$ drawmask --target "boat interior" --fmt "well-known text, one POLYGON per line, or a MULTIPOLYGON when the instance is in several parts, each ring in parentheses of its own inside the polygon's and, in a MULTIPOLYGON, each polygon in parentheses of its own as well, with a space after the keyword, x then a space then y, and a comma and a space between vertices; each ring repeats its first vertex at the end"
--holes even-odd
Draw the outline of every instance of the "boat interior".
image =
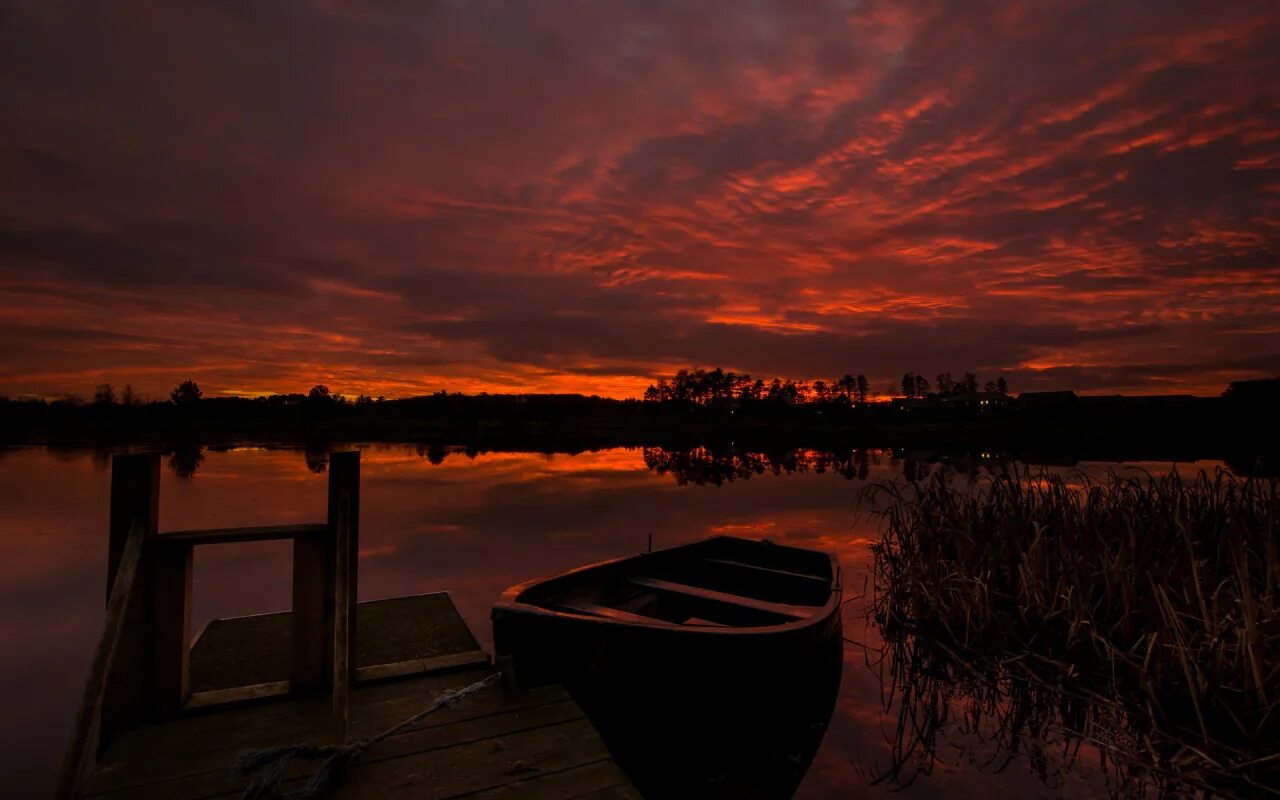
POLYGON ((664 625, 676 627, 740 628, 782 625, 811 617, 825 606, 839 586, 833 560, 822 553, 763 542, 726 537, 721 537, 577 571, 529 588, 518 600, 551 610, 601 618, 624 624, 664 625))

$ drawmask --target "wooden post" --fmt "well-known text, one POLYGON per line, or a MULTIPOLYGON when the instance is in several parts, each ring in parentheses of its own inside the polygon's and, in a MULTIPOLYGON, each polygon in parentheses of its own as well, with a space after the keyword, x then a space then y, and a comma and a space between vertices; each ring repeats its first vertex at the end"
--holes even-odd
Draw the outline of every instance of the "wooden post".
POLYGON ((160 459, 158 454, 129 454, 113 456, 112 463, 111 502, 109 516, 108 589, 114 585, 130 530, 136 530, 140 551, 138 567, 139 591, 125 611, 109 674, 104 676, 105 686, 101 716, 101 742, 104 746, 118 729, 144 719, 150 695, 148 684, 151 676, 148 631, 151 622, 148 572, 152 555, 150 545, 154 540, 158 525, 160 459))
POLYGON ((143 525, 145 540, 155 535, 158 529, 160 460, 159 454, 121 454, 112 457, 106 595, 109 600, 123 550, 135 520, 143 525))
POLYGON ((151 615, 150 663, 151 667, 150 696, 150 709, 153 715, 166 716, 178 712, 189 697, 189 682, 191 599, 193 548, 190 544, 167 542, 161 538, 153 542, 149 563, 150 579, 148 583, 151 615))
POLYGON ((345 542, 341 545, 344 550, 346 574, 341 579, 347 590, 346 607, 348 624, 347 635, 350 650, 347 665, 351 678, 357 665, 358 635, 356 612, 358 584, 360 465, 360 451, 333 452, 330 456, 329 469, 328 522, 336 548, 338 544, 339 525, 345 525, 345 542))
POLYGON ((352 640, 350 636, 354 614, 350 591, 354 573, 351 562, 349 513, 347 508, 349 499, 346 495, 339 497, 337 521, 335 529, 335 596, 336 608, 333 631, 333 680, 332 713, 333 736, 336 744, 341 745, 345 743, 348 720, 349 689, 352 676, 352 640))

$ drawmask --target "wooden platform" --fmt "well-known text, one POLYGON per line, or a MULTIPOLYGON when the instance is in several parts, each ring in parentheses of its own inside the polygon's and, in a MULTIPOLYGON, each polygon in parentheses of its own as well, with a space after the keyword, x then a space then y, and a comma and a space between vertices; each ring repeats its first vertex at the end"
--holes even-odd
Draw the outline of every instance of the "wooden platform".
MULTIPOLYGON (((423 671, 487 663, 488 659, 445 591, 427 594, 358 603, 356 609, 358 635, 352 659, 359 679, 388 677, 423 671)), ((254 685, 277 684, 290 680, 293 629, 290 611, 211 621, 195 637, 190 656, 190 690, 196 694, 254 685)))
MULTIPOLYGON (((248 781, 231 769, 241 751, 303 744, 330 745, 370 738, 429 708, 444 691, 460 689, 493 675, 493 668, 446 592, 357 603, 359 551, 359 451, 330 454, 327 514, 325 522, 163 532, 158 529, 160 457, 155 453, 113 456, 108 538, 106 611, 58 780, 57 800, 91 797, 125 800, 240 797, 248 781), (190 636, 193 551, 198 546, 285 539, 293 543, 292 611, 214 621, 190 636)), ((591 724, 563 688, 511 694, 495 684, 425 718, 416 726, 379 742, 353 763, 332 798, 639 798, 591 724)), ((315 765, 290 763, 286 790, 302 786, 315 765)))
MULTIPOLYGON (((611 758, 594 727, 561 687, 512 694, 495 685, 425 719, 416 729, 384 740, 356 762, 333 798, 591 798, 598 800, 640 797, 611 758)), ((246 784, 229 767, 243 749, 332 742, 331 699, 324 695, 309 698, 275 698, 253 703, 186 711, 171 721, 124 730, 117 735, 80 788, 79 796, 136 800, 151 798, 235 798, 246 784)), ((490 675, 493 669, 446 593, 358 604, 357 675, 401 675, 395 680, 364 680, 351 689, 349 741, 376 734, 427 706, 444 690, 460 688, 490 675)), ((244 685, 288 685, 291 622, 289 612, 213 622, 198 636, 191 653, 193 699, 231 692, 244 685)), ((305 767, 289 772, 300 786, 305 767)))

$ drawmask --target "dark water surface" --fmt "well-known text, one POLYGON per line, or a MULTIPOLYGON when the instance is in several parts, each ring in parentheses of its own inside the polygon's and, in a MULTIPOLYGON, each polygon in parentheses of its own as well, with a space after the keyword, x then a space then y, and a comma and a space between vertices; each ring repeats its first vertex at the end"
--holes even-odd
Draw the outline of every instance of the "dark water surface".
MULTIPOLYGON (((1010 754, 981 727, 958 716, 936 733, 931 769, 914 760, 895 780, 875 781, 889 770, 898 736, 896 704, 886 705, 875 632, 863 623, 861 599, 878 525, 855 508, 864 485, 942 468, 925 455, 907 459, 889 452, 813 453, 726 457, 623 449, 573 455, 424 451, 409 445, 363 447, 360 600, 447 589, 486 647, 490 644, 488 609, 503 589, 518 581, 645 549, 650 535, 658 548, 717 534, 762 538, 839 553, 847 591, 845 635, 859 643, 846 645, 840 693, 830 727, 797 797, 905 797, 1091 797, 1105 794, 1105 780, 1086 748, 1069 757, 1050 743, 1033 758, 1010 754)), ((110 458, 101 453, 25 448, 0 451, 0 706, 0 783, 7 797, 48 796, 102 619, 110 458)), ((326 484, 323 452, 240 448, 184 454, 165 467, 161 481, 161 530, 324 520, 326 484)), ((208 619, 288 609, 291 583, 288 542, 197 548, 193 630, 208 619)), ((978 460, 950 462, 960 480, 987 467, 978 460)), ((761 686, 759 691, 786 694, 795 686, 761 686)), ((1162 471, 1170 464, 1119 465, 1162 471)))

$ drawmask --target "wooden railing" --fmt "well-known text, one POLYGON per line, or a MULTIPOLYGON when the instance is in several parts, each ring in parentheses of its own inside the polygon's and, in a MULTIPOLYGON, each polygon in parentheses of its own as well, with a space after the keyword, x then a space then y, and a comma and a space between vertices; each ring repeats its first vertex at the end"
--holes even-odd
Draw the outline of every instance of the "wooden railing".
POLYGON ((359 505, 359 452, 330 454, 327 521, 323 523, 199 530, 158 533, 159 455, 121 455, 113 457, 109 530, 107 612, 59 779, 57 798, 73 798, 78 785, 116 731, 140 722, 172 716, 183 709, 282 692, 293 694, 332 689, 335 737, 345 737, 347 694, 355 672, 350 650, 355 639, 359 505), (290 680, 278 687, 248 687, 242 692, 223 690, 192 695, 189 686, 192 565, 195 546, 289 539, 293 542, 292 651, 290 680))
POLYGON ((107 687, 125 627, 125 619, 136 602, 141 573, 140 567, 144 534, 139 525, 128 538, 116 566, 117 579, 109 596, 103 634, 95 650, 88 679, 73 724, 72 737, 64 757, 56 794, 58 798, 72 798, 80 780, 96 759, 101 740, 103 705, 107 687))

